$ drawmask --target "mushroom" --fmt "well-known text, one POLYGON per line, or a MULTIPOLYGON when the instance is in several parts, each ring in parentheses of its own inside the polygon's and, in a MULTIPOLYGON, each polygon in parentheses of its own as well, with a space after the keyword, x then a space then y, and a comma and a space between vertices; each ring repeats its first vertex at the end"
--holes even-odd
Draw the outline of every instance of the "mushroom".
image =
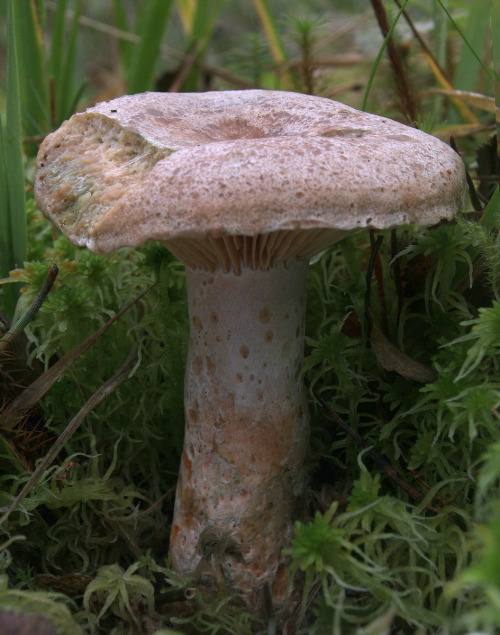
POLYGON ((289 544, 306 486, 305 462, 308 451, 309 421, 306 395, 300 373, 303 354, 308 258, 360 228, 389 228, 404 224, 432 224, 452 217, 465 201, 465 170, 458 155, 435 137, 385 118, 360 112, 329 99, 278 91, 252 90, 192 94, 150 93, 119 97, 77 114, 44 140, 38 155, 35 188, 37 205, 73 243, 101 253, 158 239, 186 265, 190 328, 190 340, 185 379, 185 436, 170 541, 173 568, 187 577, 224 580, 228 587, 245 593, 250 603, 257 603, 266 584, 277 606, 284 600, 288 582, 288 562, 281 552, 289 544))

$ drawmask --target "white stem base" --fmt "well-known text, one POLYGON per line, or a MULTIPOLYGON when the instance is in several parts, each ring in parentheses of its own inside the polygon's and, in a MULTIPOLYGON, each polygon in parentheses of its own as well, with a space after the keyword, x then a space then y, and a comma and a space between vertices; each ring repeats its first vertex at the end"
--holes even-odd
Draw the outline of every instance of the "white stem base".
POLYGON ((300 374, 303 356, 306 292, 308 262, 294 260, 287 268, 282 263, 268 271, 245 269, 240 274, 187 270, 191 335, 185 379, 185 401, 186 423, 183 457, 177 489, 171 540, 172 563, 177 572, 197 578, 214 578, 234 590, 244 591, 251 602, 257 599, 265 583, 269 584, 274 601, 279 604, 284 597, 288 581, 288 565, 280 551, 289 545, 305 484, 304 463, 309 441, 309 420, 305 390, 300 374))

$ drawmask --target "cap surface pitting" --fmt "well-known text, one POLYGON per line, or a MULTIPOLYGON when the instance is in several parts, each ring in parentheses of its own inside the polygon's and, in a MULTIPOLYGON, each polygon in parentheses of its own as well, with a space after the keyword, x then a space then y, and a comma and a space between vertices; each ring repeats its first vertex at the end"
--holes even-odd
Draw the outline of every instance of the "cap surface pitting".
POLYGON ((463 163, 453 150, 433 136, 388 119, 358 111, 329 99, 279 91, 252 90, 199 93, 150 93, 120 97, 73 116, 43 142, 38 156, 35 194, 39 207, 75 243, 99 252, 108 252, 122 246, 137 246, 152 238, 172 246, 178 238, 203 241, 207 250, 207 237, 219 242, 224 237, 271 235, 285 231, 330 229, 335 240, 362 227, 383 228, 409 223, 432 224, 443 218, 451 218, 464 202, 466 189, 463 163))

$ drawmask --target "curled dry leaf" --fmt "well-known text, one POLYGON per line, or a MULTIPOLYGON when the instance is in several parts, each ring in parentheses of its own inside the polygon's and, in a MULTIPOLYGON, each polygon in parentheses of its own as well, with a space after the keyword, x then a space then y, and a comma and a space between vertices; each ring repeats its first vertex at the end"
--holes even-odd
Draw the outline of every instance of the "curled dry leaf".
POLYGON ((46 589, 52 589, 57 592, 63 593, 70 596, 80 595, 84 593, 87 586, 92 581, 92 577, 78 573, 70 573, 62 575, 42 574, 34 575, 34 581, 36 585, 46 589))
POLYGON ((500 123, 500 108, 495 106, 495 99, 494 97, 470 91, 441 89, 434 88, 427 91, 430 94, 439 94, 455 98, 469 105, 488 112, 495 112, 496 121, 500 123))
POLYGON ((387 338, 377 326, 373 324, 371 339, 371 348, 376 358, 379 365, 386 371, 395 372, 404 377, 411 380, 426 383, 432 381, 436 378, 436 374, 434 370, 423 364, 414 360, 391 344, 387 338))

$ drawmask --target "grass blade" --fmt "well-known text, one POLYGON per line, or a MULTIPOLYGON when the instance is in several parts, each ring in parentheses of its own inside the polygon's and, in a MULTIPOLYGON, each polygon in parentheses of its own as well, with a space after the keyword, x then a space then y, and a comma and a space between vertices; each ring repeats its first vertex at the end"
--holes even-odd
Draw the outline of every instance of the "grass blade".
POLYGON ((54 84, 53 99, 55 103, 51 104, 52 119, 51 124, 55 128, 72 115, 81 94, 81 85, 75 90, 74 80, 77 57, 77 42, 79 30, 79 20, 81 12, 81 0, 76 0, 72 16, 71 25, 67 39, 65 36, 67 9, 67 0, 58 2, 55 14, 51 40, 49 67, 49 75, 54 84))
MULTIPOLYGON (((55 96, 58 92, 57 85, 62 75, 62 68, 64 56, 64 43, 65 19, 67 4, 67 0, 59 0, 55 14, 51 38, 51 42, 49 64, 49 74, 56 85, 55 96)), ((52 104, 52 109, 55 120, 50 122, 54 128, 58 119, 57 112, 58 104, 52 104)))
MULTIPOLYGON (((491 0, 490 12, 491 24, 492 52, 492 61, 494 81, 494 92, 497 110, 500 106, 500 4, 495 0, 491 0)), ((497 138, 500 139, 500 124, 497 123, 497 138)))
POLYGON ((168 24, 173 0, 149 0, 142 8, 137 27, 137 34, 140 38, 140 43, 136 48, 130 71, 128 92, 133 94, 150 90, 153 86, 153 80, 160 47, 168 24))
MULTIPOLYGON (((118 38, 118 44, 120 52, 121 64, 124 69, 130 69, 133 57, 133 53, 136 46, 135 44, 123 38, 118 38)), ((117 28, 124 32, 129 32, 129 27, 126 11, 124 9, 122 0, 114 0, 114 5, 115 23, 117 28)))
POLYGON ((469 14, 463 35, 465 46, 463 46, 455 77, 455 88, 460 90, 471 91, 477 89, 478 70, 478 60, 480 64, 484 58, 483 54, 488 40, 489 20, 489 0, 476 0, 468 5, 469 14))
MULTIPOLYGON (((194 5, 190 5, 193 10, 190 14, 187 14, 186 24, 188 37, 187 46, 187 51, 193 53, 193 58, 192 63, 203 56, 210 41, 212 36, 213 30, 221 5, 221 0, 211 3, 207 3, 203 1, 199 1, 194 5)), ((182 92, 193 92, 198 91, 200 71, 199 67, 191 68, 182 84, 182 92)))
MULTIPOLYGON (((253 0, 257 13, 266 37, 271 54, 275 63, 279 65, 283 65, 287 61, 287 57, 276 27, 275 22, 271 13, 267 0, 253 0)), ((279 74, 284 86, 286 90, 294 90, 294 82, 289 70, 283 69, 279 74)))
MULTIPOLYGON (((450 79, 444 70, 446 63, 447 40, 446 36, 448 24, 445 14, 439 10, 438 0, 433 0, 433 19, 435 27, 434 39, 435 43, 435 53, 432 52, 416 28, 413 22, 406 11, 402 12, 413 34, 419 43, 423 54, 426 59, 430 69, 439 85, 446 90, 453 90, 453 85, 450 79)), ((459 114, 461 119, 469 123, 477 123, 477 118, 462 102, 451 97, 450 99, 454 105, 459 114)), ((435 113, 428 118, 432 121, 439 118, 443 101, 441 97, 435 97, 433 111, 435 113)), ((396 0, 397 7, 401 8, 400 0, 396 0)))
POLYGON ((30 136, 45 133, 48 129, 47 115, 48 111, 48 96, 45 75, 43 42, 36 6, 33 2, 17 2, 15 27, 18 44, 20 91, 25 135, 30 136))
POLYGON ((222 0, 217 0, 213 3, 208 3, 198 0, 190 34, 190 45, 201 41, 201 50, 204 51, 209 43, 218 14, 220 10, 222 0))
MULTIPOLYGON (((12 265, 12 248, 10 224, 9 210, 8 181, 7 165, 4 141, 4 136, 2 120, 0 112, 0 278, 6 277, 12 265)), ((3 293, 6 293, 4 288, 3 293)))
MULTIPOLYGON (((446 14, 453 26, 459 34, 472 56, 474 57, 481 67, 485 72, 488 77, 492 78, 492 73, 490 69, 485 65, 483 61, 474 48, 464 33, 456 22, 453 17, 445 6, 442 0, 437 0, 442 9, 446 14)), ((471 3, 471 7, 475 5, 475 3, 471 3)), ((458 85, 455 87, 460 88, 458 85)))
POLYGON ((77 40, 79 28, 79 18, 81 11, 81 0, 77 0, 76 3, 70 31, 63 56, 64 62, 59 82, 57 86, 58 110, 58 125, 71 116, 76 101, 74 84, 77 50, 77 40))
MULTIPOLYGON (((436 0, 432 0, 432 11, 434 38, 434 55, 437 64, 441 70, 446 67, 447 59, 448 29, 448 22, 443 12, 439 10, 436 0)), ((442 111, 444 101, 443 97, 437 96, 434 98, 432 120, 436 120, 442 111)))
POLYGON ((25 178, 23 160, 19 80, 18 51, 18 45, 16 34, 15 23, 19 9, 19 3, 13 0, 9 0, 8 7, 8 22, 7 31, 8 35, 7 52, 7 103, 5 139, 5 154, 8 159, 8 188, 9 212, 12 250, 9 267, 22 266, 27 254, 27 232, 25 190, 25 178))
POLYGON ((196 0, 176 0, 176 7, 180 17, 185 33, 188 34, 192 32, 193 25, 196 8, 196 0))
MULTIPOLYGON (((500 5, 493 0, 491 0, 491 9, 490 13, 491 21, 492 45, 492 51, 493 73, 498 87, 498 82, 500 82, 500 5)), ((500 95, 497 94, 497 105, 500 105, 500 95)))
MULTIPOLYGON (((419 118, 414 92, 411 86, 410 80, 402 59, 401 53, 394 41, 392 37, 388 37, 386 44, 388 57, 392 71, 396 92, 398 96, 399 102, 398 106, 403 115, 411 122, 417 122, 419 118)), ((384 38, 388 35, 390 28, 388 15, 382 0, 370 0, 379 28, 384 38)))
POLYGON ((362 110, 366 110, 369 95, 373 81, 385 49, 400 18, 408 3, 408 0, 406 0, 401 7, 392 23, 379 51, 372 67, 365 91, 361 108, 362 110))
MULTIPOLYGON (((443 73, 439 66, 437 66, 434 60, 424 52, 424 55, 434 76, 442 89, 450 92, 454 91, 453 85, 443 73)), ((463 102, 457 99, 452 95, 450 95, 450 100, 454 105, 462 120, 470 124, 477 124, 477 118, 463 102)))
POLYGON ((58 268, 56 264, 51 265, 46 281, 28 309, 25 314, 18 319, 15 325, 10 328, 8 332, 0 338, 0 354, 4 352, 20 334, 31 320, 33 319, 40 308, 51 289, 56 279, 58 272, 58 268))

